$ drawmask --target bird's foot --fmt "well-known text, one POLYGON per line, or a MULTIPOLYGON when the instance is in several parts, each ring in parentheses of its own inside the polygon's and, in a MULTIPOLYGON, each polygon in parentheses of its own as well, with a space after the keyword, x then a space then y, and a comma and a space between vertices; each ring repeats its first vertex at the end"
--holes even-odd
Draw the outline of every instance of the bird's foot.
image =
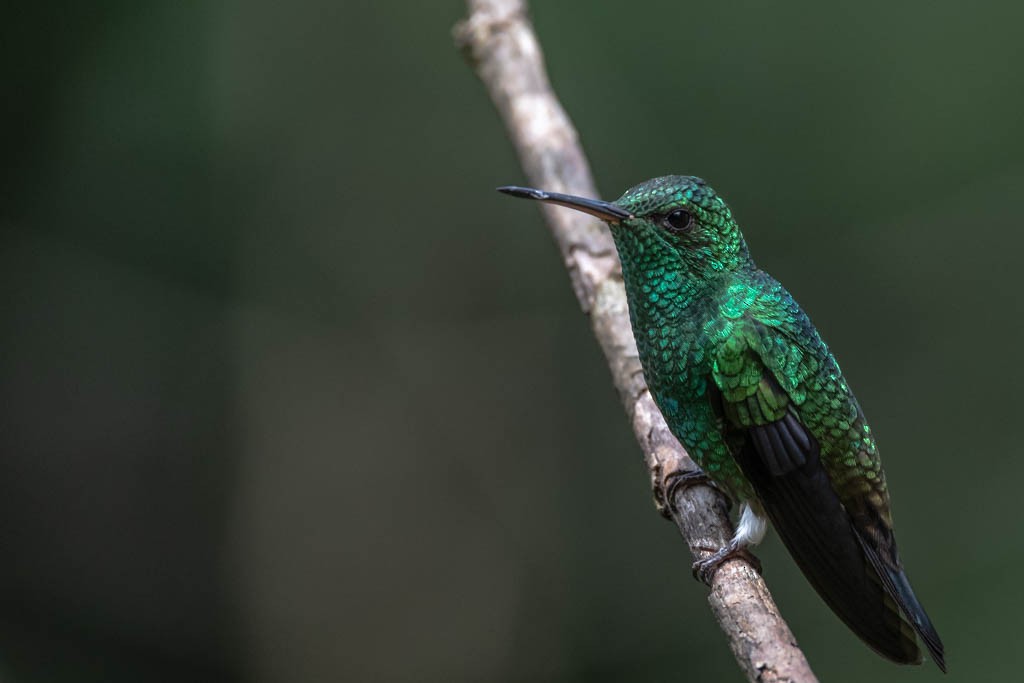
POLYGON ((703 470, 697 468, 693 470, 682 471, 678 470, 670 473, 665 477, 664 496, 664 505, 660 506, 664 515, 669 517, 668 512, 675 507, 675 501, 677 493, 687 488, 698 485, 713 485, 713 483, 703 470))
POLYGON ((741 559, 747 562, 758 574, 762 574, 762 566, 760 560, 743 545, 732 542, 714 552, 710 557, 694 562, 692 569, 694 578, 710 586, 717 570, 724 563, 733 559, 741 559))

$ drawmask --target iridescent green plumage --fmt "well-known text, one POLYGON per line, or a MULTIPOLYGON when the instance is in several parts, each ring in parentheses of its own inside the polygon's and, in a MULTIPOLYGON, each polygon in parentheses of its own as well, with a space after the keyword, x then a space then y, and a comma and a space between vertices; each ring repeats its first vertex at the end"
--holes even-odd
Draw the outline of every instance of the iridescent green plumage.
POLYGON ((834 611, 876 651, 900 663, 920 662, 915 633, 921 637, 938 665, 944 670, 942 643, 907 582, 894 542, 888 494, 876 444, 862 412, 835 359, 802 309, 779 283, 755 265, 728 206, 702 179, 671 175, 640 184, 611 204, 518 188, 503 188, 509 193, 573 207, 600 216, 609 223, 620 256, 634 334, 647 383, 668 424, 700 467, 736 499, 766 513, 806 576, 834 611))
POLYGON ((754 264, 728 207, 704 182, 692 177, 667 177, 640 184, 615 202, 637 217, 612 230, 621 258, 635 336, 648 383, 670 425, 703 469, 740 499, 753 497, 747 481, 738 470, 707 396, 708 389, 720 391, 729 422, 743 428, 778 420, 792 404, 828 456, 824 459, 832 482, 841 497, 867 495, 888 521, 888 497, 874 440, 836 362, 805 313, 782 286, 754 264), (681 208, 693 213, 695 227, 682 234, 673 234, 648 218, 653 213, 660 216, 681 208))

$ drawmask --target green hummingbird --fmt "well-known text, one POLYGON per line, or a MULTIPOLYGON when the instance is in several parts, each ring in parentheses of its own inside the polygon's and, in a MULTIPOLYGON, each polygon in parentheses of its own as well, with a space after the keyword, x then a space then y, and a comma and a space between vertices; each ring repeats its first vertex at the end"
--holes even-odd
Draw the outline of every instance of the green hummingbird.
POLYGON ((742 505, 735 535, 729 544, 694 569, 708 583, 716 566, 762 540, 769 519, 802 572, 831 609, 873 650, 896 663, 921 663, 918 635, 940 669, 946 671, 942 641, 908 583, 895 543, 889 495, 875 439, 837 362, 805 312, 781 284, 755 264, 729 207, 702 179, 690 176, 667 176, 640 183, 613 203, 509 185, 498 190, 511 195, 564 206, 598 217, 609 225, 621 262, 633 332, 647 384, 670 429, 703 471, 696 476, 686 475, 675 485, 689 485, 705 476, 742 505))

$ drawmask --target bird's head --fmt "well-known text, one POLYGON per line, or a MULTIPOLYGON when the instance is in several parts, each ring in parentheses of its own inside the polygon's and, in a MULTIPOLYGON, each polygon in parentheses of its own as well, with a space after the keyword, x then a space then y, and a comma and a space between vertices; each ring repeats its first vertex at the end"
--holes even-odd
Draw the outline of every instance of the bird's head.
POLYGON ((610 226, 625 271, 657 271, 682 275, 688 279, 712 280, 719 274, 735 270, 748 261, 748 253, 740 231, 727 205, 702 179, 691 176, 666 176, 646 181, 628 190, 613 203, 519 187, 503 187, 498 190, 516 196, 565 206, 597 216, 610 226))

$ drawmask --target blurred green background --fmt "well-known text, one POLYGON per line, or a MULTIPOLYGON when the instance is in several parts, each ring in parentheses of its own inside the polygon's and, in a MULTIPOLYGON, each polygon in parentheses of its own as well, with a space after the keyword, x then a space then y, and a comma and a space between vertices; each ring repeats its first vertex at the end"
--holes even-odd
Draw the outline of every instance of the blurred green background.
MULTIPOLYGON (((524 180, 497 116, 449 38, 461 2, 185 2, 26 3, 3 10, 0 196, 0 330, 0 675, 6 681, 602 681, 739 680, 676 530, 654 512, 641 456, 536 207, 495 194, 494 186, 524 180)), ((962 680, 1011 679, 1024 595, 1017 580, 1024 547, 1013 507, 1024 466, 1018 455, 1022 332, 1019 295, 1024 142, 1020 3, 689 3, 643 0, 630 3, 535 2, 534 17, 556 88, 578 127, 605 197, 654 175, 701 174, 728 199, 760 264, 790 287, 836 352, 878 435, 888 472, 902 552, 915 588, 945 639, 951 672, 962 680)), ((938 680, 936 667, 900 668, 876 657, 831 616, 771 534, 760 552, 770 587, 817 673, 826 681, 938 680)))

